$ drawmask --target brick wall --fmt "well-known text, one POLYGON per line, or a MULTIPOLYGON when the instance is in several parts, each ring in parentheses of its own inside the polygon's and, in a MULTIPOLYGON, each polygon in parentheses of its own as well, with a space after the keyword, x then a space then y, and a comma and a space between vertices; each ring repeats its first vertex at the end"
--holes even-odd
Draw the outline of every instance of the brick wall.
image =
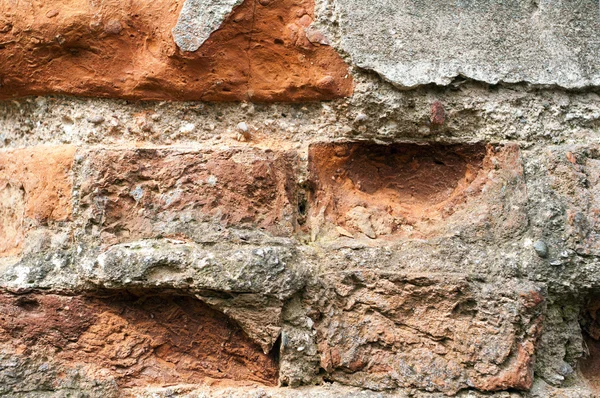
POLYGON ((594 397, 598 392, 599 337, 596 316, 600 286, 598 252, 599 179, 597 61, 582 53, 600 55, 592 38, 598 22, 585 17, 594 6, 585 2, 557 7, 529 2, 467 4, 445 1, 437 4, 342 0, 104 1, 53 0, 46 2, 0 0, 0 396, 15 397, 356 397, 443 397, 594 397), (579 62, 560 60, 575 50, 579 62), (533 34, 550 25, 559 33, 533 34), (483 19, 496 36, 480 29, 483 19), (564 36, 580 47, 564 47, 564 36))

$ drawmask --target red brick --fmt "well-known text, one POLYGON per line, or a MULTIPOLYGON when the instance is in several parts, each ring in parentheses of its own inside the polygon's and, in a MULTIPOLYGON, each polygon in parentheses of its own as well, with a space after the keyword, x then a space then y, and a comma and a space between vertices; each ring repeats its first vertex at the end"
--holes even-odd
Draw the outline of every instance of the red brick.
POLYGON ((186 236, 192 238, 203 239, 202 233, 194 229, 194 225, 209 224, 217 229, 231 227, 259 229, 278 235, 289 236, 295 229, 295 194, 294 156, 286 153, 248 149, 233 149, 220 152, 164 149, 93 150, 87 154, 82 174, 80 207, 89 221, 101 229, 104 242, 110 243, 164 235, 186 236))
POLYGON ((106 298, 73 297, 33 294, 17 296, 0 293, 0 348, 3 353, 20 353, 27 356, 44 355, 68 369, 81 368, 90 378, 115 379, 120 388, 138 386, 209 382, 224 380, 273 385, 277 378, 277 362, 267 355, 224 315, 191 297, 154 294, 139 296, 116 293, 106 298))
POLYGON ((384 240, 403 238, 427 238, 461 230, 468 234, 480 236, 492 233, 502 236, 513 234, 527 226, 526 203, 527 198, 519 149, 516 145, 498 146, 479 144, 429 145, 403 144, 382 145, 358 142, 354 143, 312 144, 309 153, 310 178, 313 185, 313 191, 310 199, 313 231, 317 235, 332 234, 384 240))
POLYGON ((485 391, 532 388, 534 348, 541 333, 541 324, 545 307, 544 298, 536 286, 514 281, 493 285, 470 281, 465 277, 454 275, 379 273, 364 271, 356 271, 339 274, 329 274, 322 279, 333 289, 329 292, 330 304, 321 309, 323 316, 316 323, 322 367, 328 374, 328 378, 341 383, 376 389, 392 389, 400 387, 416 388, 453 394, 462 389, 473 387, 485 391), (488 289, 493 289, 495 296, 489 296, 488 289))

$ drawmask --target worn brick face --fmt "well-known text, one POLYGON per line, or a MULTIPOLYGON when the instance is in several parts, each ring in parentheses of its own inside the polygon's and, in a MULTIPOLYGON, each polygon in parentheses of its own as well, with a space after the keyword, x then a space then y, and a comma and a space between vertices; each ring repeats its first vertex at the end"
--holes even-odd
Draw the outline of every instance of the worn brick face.
POLYGON ((322 367, 333 380, 378 390, 405 387, 442 391, 450 395, 470 386, 487 391, 530 388, 533 380, 533 357, 535 344, 541 331, 544 298, 536 286, 529 284, 507 283, 503 286, 470 281, 465 277, 450 275, 380 273, 368 271, 349 271, 336 275, 326 275, 323 280, 329 285, 329 305, 322 310, 325 315, 317 326, 322 367), (490 300, 486 298, 490 291, 496 292, 504 300, 490 300))
POLYGON ((30 225, 44 225, 52 221, 64 221, 70 218, 72 210, 71 198, 72 194, 72 178, 71 171, 75 152, 75 148, 71 146, 43 147, 1 151, 0 157, 0 256, 15 254, 19 252, 23 242, 24 235, 30 225))
POLYGON ((270 385, 275 383, 277 374, 276 361, 261 351, 260 347, 250 341, 240 328, 223 315, 192 297, 152 295, 117 294, 102 298, 71 297, 33 294, 18 296, 0 293, 0 345, 3 353, 45 354, 51 364, 69 369, 81 368, 88 377, 114 378, 119 387, 206 382, 222 380, 253 382, 270 385))
POLYGON ((313 232, 316 236, 339 235, 347 237, 387 240, 402 238, 428 238, 446 233, 450 229, 464 229, 480 238, 491 233, 501 236, 519 231, 526 225, 525 203, 527 198, 519 149, 517 145, 497 146, 478 144, 464 144, 454 145, 432 144, 425 145, 405 144, 380 145, 369 142, 313 144, 309 151, 309 165, 312 185, 311 206, 313 232))
MULTIPOLYGON (((588 146, 572 146, 554 147, 548 152, 547 167, 550 183, 564 207, 564 211, 562 215, 565 219, 564 241, 569 245, 569 249, 573 250, 582 255, 600 255, 600 146, 594 145, 588 146)), ((553 258, 558 253, 549 253, 553 258)))
POLYGON ((228 227, 261 229, 277 235, 289 236, 295 228, 295 211, 294 154, 248 149, 234 149, 221 152, 165 149, 92 150, 87 153, 82 172, 80 209, 90 223, 100 229, 103 240, 108 243, 151 237, 161 234, 184 236, 201 241, 207 237, 200 231, 209 224, 212 233, 221 234, 228 227))

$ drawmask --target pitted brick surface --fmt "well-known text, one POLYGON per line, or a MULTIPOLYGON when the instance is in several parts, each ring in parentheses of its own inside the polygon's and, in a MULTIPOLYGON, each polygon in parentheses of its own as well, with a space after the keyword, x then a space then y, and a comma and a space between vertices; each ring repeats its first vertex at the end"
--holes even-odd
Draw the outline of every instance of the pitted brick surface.
POLYGON ((289 236, 295 229, 295 187, 293 181, 296 160, 292 153, 237 149, 219 152, 169 149, 126 149, 122 150, 93 150, 86 154, 80 181, 80 209, 89 219, 90 225, 96 225, 103 231, 102 239, 106 244, 152 237, 180 219, 181 223, 170 235, 194 237, 194 224, 214 222, 222 229, 231 226, 245 228, 261 228, 278 235, 289 236))

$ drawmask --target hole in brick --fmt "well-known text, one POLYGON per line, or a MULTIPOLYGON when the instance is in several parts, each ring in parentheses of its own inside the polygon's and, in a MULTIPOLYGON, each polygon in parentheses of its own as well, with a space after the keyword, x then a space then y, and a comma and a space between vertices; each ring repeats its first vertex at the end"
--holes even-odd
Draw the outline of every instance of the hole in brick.
POLYGON ((16 302, 17 305, 27 311, 32 311, 36 310, 39 306, 39 304, 37 300, 31 298, 25 297, 20 297, 16 302))
POLYGON ((298 211, 300 215, 305 215, 307 210, 307 202, 305 197, 301 197, 299 200, 298 205, 298 211))
POLYGON ((308 188, 306 184, 302 184, 297 191, 297 221, 298 225, 302 226, 306 224, 309 203, 308 202, 308 188))
POLYGON ((581 322, 584 344, 587 349, 587 355, 580 360, 579 366, 581 373, 588 381, 592 389, 596 392, 600 392, 600 296, 596 296, 589 297, 584 306, 581 317, 581 322))
POLYGON ((280 333, 275 342, 269 354, 269 356, 275 363, 279 363, 280 358, 281 346, 281 342, 282 338, 281 337, 281 333, 280 333))
POLYGON ((81 367, 92 374, 99 372, 114 377, 120 387, 180 384, 197 384, 212 380, 248 382, 275 385, 278 377, 278 360, 276 352, 265 355, 260 347, 249 339, 237 324, 223 314, 192 297, 161 292, 144 291, 140 292, 121 292, 105 297, 72 297, 32 294, 25 296, 0 295, 0 313, 6 316, 0 319, 0 338, 7 335, 16 344, 23 344, 32 353, 48 355, 69 367, 81 367))
POLYGON ((412 144, 399 144, 382 145, 368 142, 312 144, 309 149, 310 178, 314 189, 310 202, 311 216, 317 220, 324 213, 325 221, 336 226, 342 235, 352 235, 363 234, 372 239, 382 236, 403 235, 418 237, 426 235, 425 229, 419 230, 425 225, 431 224, 453 213, 456 206, 466 201, 467 193, 472 194, 471 185, 483 167, 487 149, 485 144, 463 144, 457 145, 435 144, 422 145, 412 144))

